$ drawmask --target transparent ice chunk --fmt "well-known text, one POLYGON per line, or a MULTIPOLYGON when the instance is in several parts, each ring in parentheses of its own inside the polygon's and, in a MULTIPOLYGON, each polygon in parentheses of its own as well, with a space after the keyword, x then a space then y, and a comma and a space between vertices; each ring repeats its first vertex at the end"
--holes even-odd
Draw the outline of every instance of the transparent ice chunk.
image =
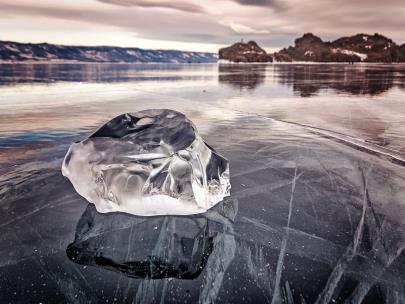
POLYGON ((61 173, 69 179, 78 193, 94 205, 99 212, 123 212, 145 216, 175 214, 180 215, 203 213, 230 194, 229 167, 228 161, 202 140, 195 126, 184 114, 172 110, 158 109, 120 115, 108 122, 88 138, 80 142, 72 144, 63 162, 61 173))

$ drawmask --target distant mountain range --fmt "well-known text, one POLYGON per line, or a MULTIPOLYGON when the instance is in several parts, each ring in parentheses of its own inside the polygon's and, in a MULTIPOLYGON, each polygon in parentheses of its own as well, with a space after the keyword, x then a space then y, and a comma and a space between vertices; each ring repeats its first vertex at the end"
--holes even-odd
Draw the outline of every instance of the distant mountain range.
POLYGON ((269 62, 273 61, 280 62, 358 62, 383 62, 387 63, 400 62, 405 62, 405 45, 398 45, 390 39, 382 35, 378 34, 371 35, 365 34, 358 34, 353 36, 341 38, 331 42, 323 40, 310 32, 295 40, 295 45, 281 50, 273 54, 269 54, 263 53, 264 50, 258 46, 256 42, 250 41, 247 43, 236 43, 230 47, 224 48, 219 50, 219 58, 221 61, 242 62, 269 62))
POLYGON ((0 62, 72 62, 93 62, 136 63, 195 63, 200 62, 204 63, 217 62, 217 54, 204 52, 195 52, 172 50, 151 50, 136 48, 128 48, 105 46, 71 46, 57 45, 45 43, 36 44, 5 41, 0 41, 0 62))

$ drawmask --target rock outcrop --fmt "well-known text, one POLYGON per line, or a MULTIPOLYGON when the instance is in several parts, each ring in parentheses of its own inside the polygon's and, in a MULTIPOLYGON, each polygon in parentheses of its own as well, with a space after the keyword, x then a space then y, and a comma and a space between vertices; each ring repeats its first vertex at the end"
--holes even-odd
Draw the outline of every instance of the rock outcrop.
POLYGON ((276 61, 303 61, 326 62, 405 62, 405 48, 398 45, 390 39, 379 34, 370 35, 364 34, 358 34, 353 36, 340 38, 331 42, 325 42, 310 32, 295 40, 295 45, 275 53, 274 57, 276 61))
POLYGON ((244 63, 267 62, 272 62, 272 57, 268 54, 267 54, 265 50, 258 46, 258 44, 254 41, 250 41, 246 43, 241 42, 233 44, 232 46, 220 49, 219 52, 219 60, 232 62, 239 63, 244 63))
POLYGON ((295 46, 284 49, 274 54, 275 61, 285 61, 289 62, 296 61, 304 61, 327 62, 342 62, 361 61, 361 59, 352 53, 348 53, 335 51, 334 52, 329 42, 323 42, 320 38, 316 36, 311 33, 306 33, 302 37, 295 40, 295 46))

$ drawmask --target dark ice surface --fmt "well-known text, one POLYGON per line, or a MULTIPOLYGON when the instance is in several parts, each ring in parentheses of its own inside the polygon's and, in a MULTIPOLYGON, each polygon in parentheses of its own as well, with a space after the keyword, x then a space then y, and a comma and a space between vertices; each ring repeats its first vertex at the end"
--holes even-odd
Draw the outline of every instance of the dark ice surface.
MULTIPOLYGON (((404 128, 404 68, 400 66, 294 66, 203 66, 199 67, 162 67, 156 80, 131 79, 131 72, 154 76, 154 67, 138 71, 132 67, 125 69, 126 79, 94 80, 94 75, 76 68, 77 79, 63 79, 64 72, 75 67, 31 67, 31 69, 54 69, 50 74, 38 74, 43 83, 59 77, 54 84, 32 83, 19 67, 11 68, 21 81, 5 83, 0 92, 0 303, 256 303, 405 303, 405 197, 404 136, 398 131, 404 128), (117 114, 158 107, 180 110, 195 123, 205 141, 229 160, 232 188, 230 197, 205 213, 193 216, 159 216, 150 218, 121 214, 100 214, 75 192, 69 181, 60 174, 60 165, 70 143, 85 138, 99 125, 117 114)), ((98 69, 101 78, 117 72, 112 68, 90 66, 85 69, 98 69)))

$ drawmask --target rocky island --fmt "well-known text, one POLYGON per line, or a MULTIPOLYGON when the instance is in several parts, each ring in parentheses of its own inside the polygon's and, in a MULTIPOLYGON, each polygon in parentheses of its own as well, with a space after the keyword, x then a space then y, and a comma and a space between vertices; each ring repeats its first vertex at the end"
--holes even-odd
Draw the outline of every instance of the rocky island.
POLYGON ((307 33, 295 40, 294 46, 290 46, 272 54, 269 54, 254 41, 250 41, 246 43, 241 42, 219 50, 219 57, 220 63, 225 62, 243 63, 266 62, 347 62, 353 63, 356 62, 391 63, 400 62, 405 62, 405 45, 398 45, 390 39, 377 33, 373 35, 363 34, 358 34, 353 36, 340 38, 334 41, 325 41, 311 33, 307 33))
POLYGON ((272 56, 266 53, 266 51, 260 47, 258 45, 255 41, 250 41, 246 43, 242 42, 236 43, 229 47, 219 49, 219 58, 220 62, 250 63, 272 62, 272 56))
POLYGON ((335 62, 382 62, 386 63, 397 62, 405 62, 405 45, 399 46, 390 39, 377 33, 373 35, 363 34, 359 34, 348 37, 343 37, 331 42, 327 41, 325 42, 320 38, 310 32, 295 40, 295 45, 285 48, 280 51, 275 53, 274 57, 276 61, 286 61, 290 62, 295 61, 335 62))

